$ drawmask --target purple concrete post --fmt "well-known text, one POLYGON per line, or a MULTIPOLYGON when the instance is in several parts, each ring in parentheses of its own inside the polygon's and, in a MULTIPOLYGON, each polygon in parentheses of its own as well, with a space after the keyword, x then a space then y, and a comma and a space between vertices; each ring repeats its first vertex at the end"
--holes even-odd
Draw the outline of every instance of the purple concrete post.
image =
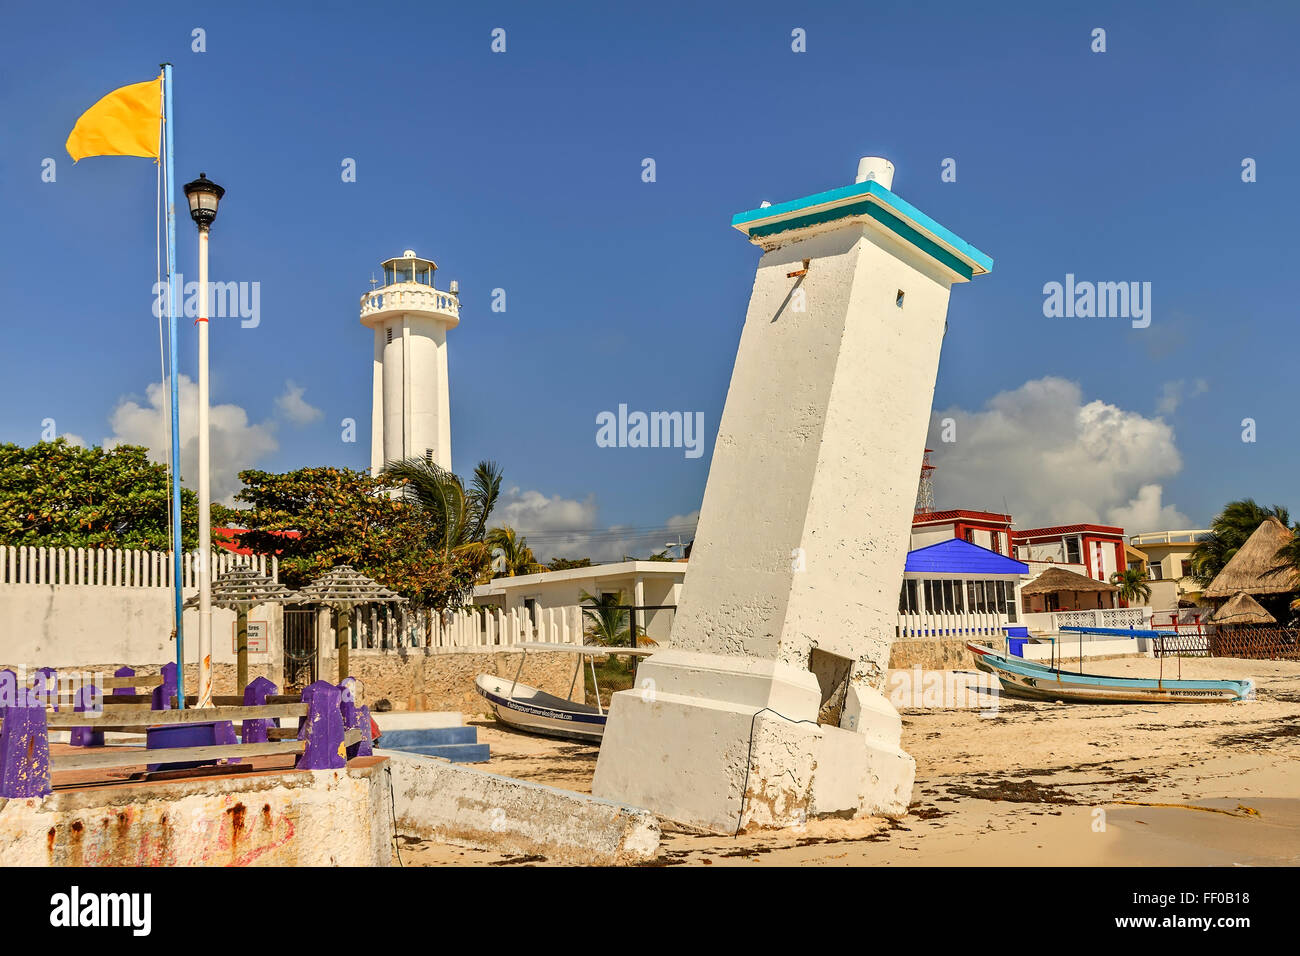
MULTIPOLYGON (((313 693, 313 689, 317 684, 312 684, 304 687, 301 694, 301 702, 310 705, 313 693)), ((297 739, 301 740, 305 740, 306 728, 308 720, 307 717, 300 717, 298 721, 298 728, 297 739)), ((328 683, 319 681, 316 683, 324 683, 328 683)))
POLYGON ((349 759, 358 756, 373 756, 373 749, 372 728, 370 710, 368 706, 363 706, 357 709, 358 727, 361 731, 361 738, 358 743, 348 748, 347 755, 349 759))
POLYGON ((344 732, 340 703, 340 690, 326 681, 318 681, 304 689, 304 700, 309 699, 309 712, 299 738, 305 740, 306 746, 304 753, 296 765, 298 769, 339 769, 345 767, 344 732))
POLYGON ((151 710, 171 710, 171 699, 177 696, 177 668, 175 662, 169 662, 160 669, 163 677, 163 683, 153 689, 151 697, 151 710))
POLYGON ((0 798, 21 798, 40 797, 51 794, 48 734, 44 701, 24 688, 15 705, 5 709, 3 725, 0 729, 0 798))
POLYGON ((355 679, 347 678, 337 685, 340 695, 341 713, 345 729, 350 729, 355 726, 357 707, 354 692, 355 679))
MULTIPOLYGON (((85 684, 76 691, 74 702, 74 712, 81 712, 89 711, 99 714, 103 714, 103 704, 100 698, 100 689, 93 685, 85 684)), ((104 735, 102 731, 97 731, 92 726, 72 728, 69 742, 74 746, 104 746, 104 735)))
POLYGON ((2 669, 0 673, 0 715, 7 707, 16 706, 18 702, 18 691, 19 685, 16 673, 10 669, 2 669))
MULTIPOLYGON (((213 727, 214 745, 238 745, 239 740, 233 728, 233 721, 217 721, 213 727)), ((242 762, 242 758, 234 757, 225 758, 227 764, 234 764, 242 762)))
MULTIPOLYGON (((275 694, 279 688, 265 676, 260 676, 249 682, 244 691, 243 702, 245 706, 264 706, 268 696, 275 694)), ((268 731, 271 721, 266 719, 245 719, 242 724, 243 743, 268 742, 269 738, 268 731)))
POLYGON ((351 758, 360 755, 371 756, 368 737, 369 733, 369 723, 367 718, 364 729, 362 725, 362 709, 368 712, 368 708, 358 708, 355 698, 355 678, 347 677, 338 686, 341 702, 341 715, 345 731, 353 729, 363 730, 363 734, 362 741, 347 747, 347 758, 351 758))
MULTIPOLYGON (((114 671, 114 676, 119 678, 126 677, 135 677, 135 670, 129 666, 125 666, 114 671)), ((135 691, 135 687, 121 687, 113 689, 113 694, 120 696, 134 695, 135 691)))
POLYGON ((54 711, 58 713, 58 688, 57 673, 54 668, 45 667, 37 670, 34 675, 32 691, 40 697, 43 706, 53 706, 54 711))

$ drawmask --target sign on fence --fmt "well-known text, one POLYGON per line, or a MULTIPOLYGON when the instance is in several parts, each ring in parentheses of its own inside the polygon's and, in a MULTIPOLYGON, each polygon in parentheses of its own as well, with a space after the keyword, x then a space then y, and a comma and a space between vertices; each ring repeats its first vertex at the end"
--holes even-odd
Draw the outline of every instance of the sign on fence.
MULTIPOLYGON (((267 621, 251 621, 247 623, 248 649, 248 654, 268 654, 267 621)), ((237 621, 232 623, 232 653, 238 653, 238 634, 237 621)))

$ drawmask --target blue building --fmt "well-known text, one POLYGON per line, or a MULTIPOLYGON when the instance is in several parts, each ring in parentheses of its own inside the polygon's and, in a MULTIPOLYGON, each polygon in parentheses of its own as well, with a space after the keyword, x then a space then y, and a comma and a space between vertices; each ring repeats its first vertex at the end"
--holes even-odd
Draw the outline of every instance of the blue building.
POLYGON ((908 552, 906 560, 899 605, 898 637, 903 639, 927 637, 958 638, 985 637, 1005 637, 1009 633, 1021 633, 1018 589, 1028 578, 1029 570, 1027 564, 958 538, 954 538, 908 552))

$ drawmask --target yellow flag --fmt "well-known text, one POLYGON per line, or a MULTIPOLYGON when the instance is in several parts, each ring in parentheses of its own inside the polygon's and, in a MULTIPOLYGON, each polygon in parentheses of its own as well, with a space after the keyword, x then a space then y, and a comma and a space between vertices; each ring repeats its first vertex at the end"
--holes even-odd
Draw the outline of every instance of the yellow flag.
POLYGON ((125 86, 106 95, 80 116, 67 140, 66 147, 74 162, 89 156, 122 155, 158 158, 160 125, 162 116, 162 74, 154 80, 125 86))

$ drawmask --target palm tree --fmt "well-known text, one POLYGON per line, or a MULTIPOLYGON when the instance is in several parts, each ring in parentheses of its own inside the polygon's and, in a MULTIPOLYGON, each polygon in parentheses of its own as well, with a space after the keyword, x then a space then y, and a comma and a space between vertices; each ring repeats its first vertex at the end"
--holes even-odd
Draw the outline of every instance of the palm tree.
POLYGON ((1261 506, 1251 498, 1229 502, 1212 523, 1210 534, 1199 543, 1191 554, 1192 576, 1202 586, 1212 581, 1237 552, 1254 531, 1270 516, 1275 517, 1285 525, 1290 526, 1289 510, 1285 507, 1277 505, 1270 507, 1261 506))
POLYGON ((415 457, 404 460, 389 462, 383 472, 400 484, 403 499, 419 511, 424 520, 428 545, 448 559, 454 557, 467 563, 480 583, 491 578, 491 552, 484 539, 488 520, 499 496, 502 477, 501 469, 495 462, 483 461, 476 466, 469 489, 465 488, 460 477, 425 458, 415 457))
POLYGON ((626 646, 630 640, 630 630, 628 626, 628 610, 619 607, 623 602, 622 592, 601 594, 598 598, 584 590, 579 593, 584 606, 583 613, 587 620, 586 635, 602 646, 626 646))
POLYGON ((494 556, 500 556, 504 566, 497 576, 512 576, 536 573, 547 571, 546 567, 537 561, 531 549, 527 546, 526 538, 519 536, 513 527, 502 526, 490 529, 484 539, 494 556))
POLYGON ((446 555, 469 544, 483 543, 488 519, 499 495, 502 477, 500 468, 494 462, 484 461, 476 466, 470 488, 466 490, 460 477, 425 458, 414 457, 405 460, 389 462, 383 472, 401 484, 403 498, 423 512, 432 544, 446 555))
POLYGON ((1136 567, 1129 567, 1121 572, 1114 572, 1110 578, 1110 583, 1119 586, 1118 596, 1128 602, 1149 600, 1152 592, 1147 571, 1136 567))

